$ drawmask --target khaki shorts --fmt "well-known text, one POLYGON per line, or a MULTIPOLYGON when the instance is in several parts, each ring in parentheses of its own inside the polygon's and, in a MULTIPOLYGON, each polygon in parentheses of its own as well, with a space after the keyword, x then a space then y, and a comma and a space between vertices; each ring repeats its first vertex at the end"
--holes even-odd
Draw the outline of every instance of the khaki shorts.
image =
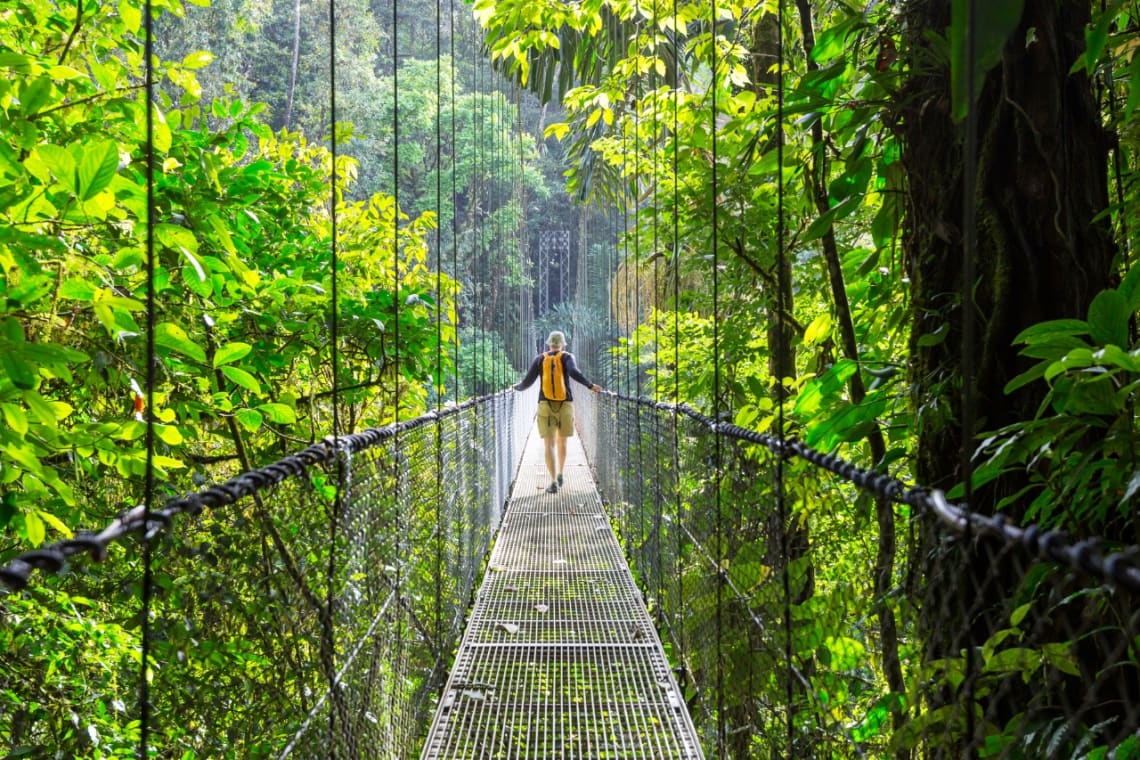
POLYGON ((537 420, 540 437, 546 439, 553 437, 556 432, 567 438, 574 435, 573 405, 571 401, 553 402, 544 399, 539 401, 537 420))

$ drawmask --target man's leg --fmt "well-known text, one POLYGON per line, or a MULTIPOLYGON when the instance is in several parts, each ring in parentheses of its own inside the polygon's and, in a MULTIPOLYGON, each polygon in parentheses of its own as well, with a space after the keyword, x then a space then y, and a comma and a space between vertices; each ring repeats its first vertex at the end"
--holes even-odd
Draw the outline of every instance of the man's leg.
MULTIPOLYGON (((543 440, 546 467, 550 476, 550 481, 552 484, 556 482, 556 476, 557 472, 555 458, 555 440, 563 440, 556 432, 555 434, 543 440)), ((561 447, 563 453, 564 460, 564 441, 561 447)))
POLYGON ((566 460, 567 446, 567 438, 559 432, 555 438, 557 445, 557 462, 556 477, 559 485, 561 485, 564 466, 566 460))

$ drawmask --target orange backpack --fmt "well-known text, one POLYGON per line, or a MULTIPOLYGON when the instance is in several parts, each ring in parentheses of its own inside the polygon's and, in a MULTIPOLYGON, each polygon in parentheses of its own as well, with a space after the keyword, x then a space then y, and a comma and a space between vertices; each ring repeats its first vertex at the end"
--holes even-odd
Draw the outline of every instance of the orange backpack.
POLYGON ((562 363, 561 350, 556 349, 545 353, 543 358, 542 377, 542 389, 544 398, 551 401, 563 401, 567 399, 567 390, 565 374, 562 363))

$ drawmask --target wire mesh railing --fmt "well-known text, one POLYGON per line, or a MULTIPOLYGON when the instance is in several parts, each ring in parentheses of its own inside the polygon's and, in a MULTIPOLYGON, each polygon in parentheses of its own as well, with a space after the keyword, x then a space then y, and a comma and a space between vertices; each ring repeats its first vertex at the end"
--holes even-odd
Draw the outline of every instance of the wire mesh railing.
POLYGON ((939 494, 907 486, 806 448, 706 419, 686 407, 606 394, 586 394, 575 413, 603 496, 660 629, 708 757, 1081 758, 1140 757, 1140 615, 1135 548, 1114 552, 1094 541, 1073 541, 1060 532, 1023 528, 951 505, 939 494), (883 569, 873 511, 875 498, 889 505, 902 537, 892 565, 883 569))
POLYGON ((27 588, 0 601, 0 732, 12 757, 112 757, 137 753, 139 610, 127 608, 139 582, 139 553, 115 543, 126 534, 151 532, 155 594, 151 602, 150 747, 164 757, 414 757, 460 633, 461 624, 517 466, 533 410, 529 395, 503 393, 441 410, 407 422, 318 444, 265 468, 166 505, 144 526, 141 513, 130 514, 99 534, 85 534, 22 556, 1 569, 6 583, 27 588), (32 578, 35 569, 55 570, 67 561, 69 573, 51 578, 32 578), (101 564, 79 561, 81 551, 112 558, 101 564), (62 641, 76 643, 62 660, 52 648, 62 641))

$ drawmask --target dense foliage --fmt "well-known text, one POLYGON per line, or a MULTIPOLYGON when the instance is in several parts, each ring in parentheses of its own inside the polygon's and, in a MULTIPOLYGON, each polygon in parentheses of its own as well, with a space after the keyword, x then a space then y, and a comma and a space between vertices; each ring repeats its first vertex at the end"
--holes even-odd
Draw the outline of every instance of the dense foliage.
MULTIPOLYGON (((1105 537, 1116 545, 1136 543, 1134 276, 1125 277, 1136 240, 1137 9, 1134 3, 1000 2, 981 4, 970 22, 966 2, 850 5, 830 2, 736 3, 548 2, 484 0, 475 4, 496 61, 537 93, 562 97, 568 119, 546 131, 570 143, 572 187, 594 198, 612 198, 630 218, 613 282, 615 314, 628 330, 618 354, 641 371, 620 375, 626 388, 689 402, 755 430, 794 436, 877 469, 965 495, 962 446, 971 462, 971 507, 1105 537), (963 199, 963 170, 969 129, 977 134, 973 183, 963 199), (975 256, 977 280, 963 286, 964 255, 975 256), (965 338, 963 305, 974 322, 974 340, 965 338), (965 255, 965 228, 974 227, 973 249, 965 255)), ((907 515, 865 495, 843 492, 840 501, 796 491, 796 515, 786 529, 790 556, 764 559, 765 569, 789 572, 796 624, 793 650, 815 693, 842 694, 863 738, 908 723, 893 739, 894 751, 917 746, 928 729, 942 730, 949 706, 922 690, 939 679, 931 672, 961 671, 964 647, 976 647, 989 672, 976 709, 999 711, 1007 672, 1060 681, 1076 672, 1066 644, 1031 637, 1001 612, 1008 598, 1032 598, 1035 587, 978 589, 989 570, 984 553, 944 546, 936 530, 897 538, 907 515), (850 593, 874 613, 860 643, 836 638, 841 651, 820 646, 820 622, 842 618, 850 593), (948 566, 960 569, 952 592, 936 597, 941 614, 923 610, 924 580, 901 576, 900 549, 923 561, 930 578, 948 566), (851 544, 824 564, 806 549, 839 530, 851 544), (1009 664, 1024 651, 1054 658, 1048 675, 1009 664), (840 675, 855 647, 878 660, 873 669, 840 675), (1038 648, 1002 652, 1011 635, 1038 648)), ((736 738, 776 719, 762 707, 807 684, 775 681, 756 689, 731 680, 726 704, 740 706, 726 729, 736 738)), ((1034 752, 1024 726, 1062 742, 1044 723, 1049 697, 1042 697, 1042 713, 1017 713, 1007 731, 987 725, 987 752, 1034 752)), ((731 537, 722 562, 754 567, 769 526, 757 524, 731 537)), ((748 464, 720 485, 725 503, 749 516, 748 464)), ((728 754, 777 752, 759 730, 728 754)), ((1101 599, 1083 611, 1051 610, 1063 628, 1104 605, 1101 599)), ((946 741, 971 741, 964 727, 946 724, 946 741)), ((1087 750, 1105 728, 1097 725, 1082 740, 1087 750)), ((685 616, 695 635, 706 617, 685 616)), ((772 604, 753 594, 755 610, 772 604)))
MULTIPOLYGON (((270 129, 259 106, 224 92, 204 101, 197 74, 214 56, 203 49, 157 65, 153 131, 148 135, 143 80, 142 3, 60 5, 32 1, 6 5, 0 12, 0 135, 0 258, 3 262, 0 461, 4 556, 102 523, 143 500, 146 417, 155 419, 158 499, 258 466, 330 433, 335 412, 344 432, 418 413, 454 358, 457 282, 432 268, 428 248, 437 220, 429 210, 409 219, 389 192, 347 198, 358 165, 295 132, 270 129), (156 385, 146 388, 147 333, 157 345, 156 385), (337 268, 337 343, 331 335, 334 230, 337 268), (149 238, 147 172, 153 146, 153 238, 149 238), (148 294, 147 257, 154 250, 153 292, 148 294), (145 306, 151 294, 157 307, 150 325, 145 306)), ((139 656, 138 621, 132 617, 132 563, 88 578, 75 593, 6 600, 3 626, 5 739, 15 748, 51 747, 63 756, 133 754, 138 730, 123 699, 139 656), (50 610, 68 610, 85 622, 59 628, 50 610), (83 609, 119 611, 82 616, 83 609)), ((161 582, 204 588, 214 582, 198 550, 176 551, 161 582)), ((213 604, 172 592, 168 608, 182 610, 183 636, 218 616, 213 604)), ((160 660, 186 649, 169 630, 160 660)), ((217 656, 253 667, 253 660, 234 649, 217 656)), ((166 17, 183 14, 181 3, 158 3, 166 17)))
MULTIPOLYGON (((567 327, 585 347, 586 372, 626 391, 677 399, 751 429, 796 436, 885 472, 966 493, 965 446, 976 508, 1135 544, 1138 278, 1136 268, 1140 79, 1136 3, 1022 0, 982 3, 971 27, 963 3, 683 2, 480 0, 473 5, 491 60, 518 88, 492 72, 468 9, 422 3, 394 4, 338 1, 337 146, 333 165, 327 6, 308 2, 158 0, 154 130, 147 130, 141 2, 11 0, 0 13, 0 376, 0 558, 109 519, 142 498, 147 417, 153 418, 160 494, 176 493, 263 463, 328 434, 404 418, 447 398, 499 389, 527 355, 536 222, 578 229, 578 300, 536 320, 539 328, 567 327), (978 181, 964 201, 961 174, 968 114, 981 115, 978 181), (979 278, 962 288, 963 210, 977 205, 979 278), (961 333, 964 290, 976 295, 980 338, 972 344, 961 333), (157 343, 156 385, 147 388, 147 336, 157 343), (1057 49, 1047 77, 1026 57, 1057 49), (1079 154, 1056 134, 1092 135, 1079 154), (1030 114, 1013 96, 1041 95, 1030 114), (567 193, 553 192, 567 157, 567 193), (602 361, 592 350, 613 343, 618 350, 602 361), (570 194, 593 207, 574 213, 570 194)), ((898 553, 941 559, 937 537, 901 533, 911 514, 839 486, 799 485, 787 531, 792 555, 773 558, 763 544, 773 527, 746 513, 723 558, 732 579, 748 589, 779 570, 789 577, 796 621, 795 656, 859 737, 901 751, 918 743, 925 714, 921 685, 955 670, 961 655, 932 644, 939 621, 918 622, 913 579, 901 577, 898 553), (857 598, 866 619, 856 640, 839 623, 857 598), (804 551, 821 533, 832 538, 823 562, 804 551)), ((138 738, 128 705, 101 695, 122 692, 139 658, 138 621, 131 612, 133 556, 117 571, 93 572, 72 595, 51 584, 36 596, 4 599, 0 723, 12 746, 56 748, 63 755, 128 756, 138 738), (50 609, 73 613, 42 638, 50 609)), ((184 654, 195 631, 224 617, 225 594, 193 602, 196 588, 218 589, 217 572, 199 562, 199 536, 176 551, 162 578, 175 619, 161 656, 184 654)), ((1020 620, 985 620, 971 642, 1000 680, 1075 669, 1066 642, 1036 642, 1034 673, 1003 655, 1002 641, 1021 640, 1020 620)), ((739 724, 763 724, 765 699, 792 686, 772 675, 729 695, 739 724)), ((689 485, 747 501, 758 487, 759 459, 742 454, 733 478, 689 485)), ((265 664, 236 647, 215 653, 219 661, 264 675, 265 664)), ((739 733, 739 753, 769 751, 761 733, 739 733)), ((751 673, 746 636, 726 656, 751 673)), ((996 727, 989 738, 997 754, 1019 741, 996 727)), ((238 540, 232 557, 277 556, 238 540)), ((319 534, 322 515, 307 514, 295 530, 319 534)), ((253 698, 238 687, 223 710, 253 698)))

